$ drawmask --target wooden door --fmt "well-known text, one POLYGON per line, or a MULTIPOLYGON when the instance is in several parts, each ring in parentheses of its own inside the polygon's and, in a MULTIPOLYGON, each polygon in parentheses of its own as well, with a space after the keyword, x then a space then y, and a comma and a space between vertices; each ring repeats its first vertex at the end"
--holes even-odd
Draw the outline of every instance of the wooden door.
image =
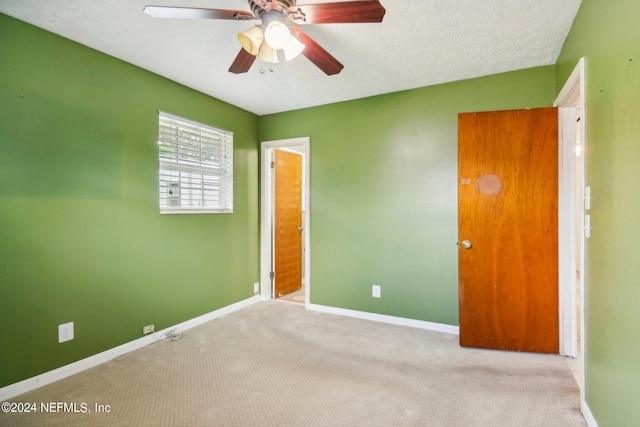
POLYGON ((275 179, 274 246, 274 280, 275 298, 299 290, 302 286, 302 260, 303 256, 302 247, 302 155, 282 150, 275 149, 275 179))
POLYGON ((459 114, 459 139, 458 169, 459 177, 459 301, 460 345, 472 347, 546 353, 559 353, 558 310, 558 114, 555 108, 459 114))

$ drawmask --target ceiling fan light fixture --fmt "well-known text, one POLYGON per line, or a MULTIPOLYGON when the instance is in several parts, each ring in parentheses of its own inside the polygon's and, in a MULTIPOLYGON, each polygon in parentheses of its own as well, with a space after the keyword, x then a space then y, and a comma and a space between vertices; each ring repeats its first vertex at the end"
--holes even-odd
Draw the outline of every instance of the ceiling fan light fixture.
POLYGON ((248 72, 255 60, 260 59, 265 62, 276 63, 283 58, 289 61, 301 53, 318 68, 327 75, 339 74, 344 66, 324 48, 300 29, 299 25, 308 24, 378 23, 382 21, 386 11, 379 0, 325 0, 320 3, 303 4, 297 5, 297 0, 248 0, 251 11, 194 7, 160 6, 147 5, 143 10, 148 15, 159 18, 196 19, 215 19, 241 21, 262 21, 258 26, 238 34, 237 37, 242 47, 232 63, 228 71, 235 74, 240 74, 248 72))
POLYGON ((255 26, 248 30, 237 35, 239 41, 242 46, 246 51, 252 55, 258 55, 261 45, 263 44, 264 36, 263 30, 259 26, 255 26))
POLYGON ((299 41, 295 37, 291 37, 288 43, 283 49, 286 61, 290 61, 296 57, 305 49, 305 45, 299 41))
POLYGON ((267 44, 271 47, 276 50, 285 48, 288 44, 291 38, 290 32, 288 27, 283 23, 279 21, 275 20, 268 24, 264 32, 264 37, 267 44))
POLYGON ((268 43, 262 43, 262 44, 257 55, 257 59, 265 62, 272 63, 279 63, 277 52, 277 50, 272 48, 268 43))

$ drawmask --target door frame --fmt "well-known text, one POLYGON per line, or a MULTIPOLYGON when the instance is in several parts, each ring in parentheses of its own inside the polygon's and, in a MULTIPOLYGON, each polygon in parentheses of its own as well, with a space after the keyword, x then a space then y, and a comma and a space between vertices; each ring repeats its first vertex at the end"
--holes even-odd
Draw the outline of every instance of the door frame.
POLYGON ((310 193, 310 137, 300 137, 288 139, 267 141, 261 141, 261 190, 260 225, 260 299, 267 300, 273 298, 273 282, 270 276, 274 250, 272 235, 274 216, 274 183, 270 165, 273 158, 273 150, 279 148, 286 149, 296 146, 302 146, 304 151, 303 160, 303 206, 305 207, 303 227, 303 283, 305 294, 305 308, 310 302, 310 193))
POLYGON ((583 203, 576 203, 584 188, 586 183, 584 174, 586 150, 585 125, 585 59, 581 58, 554 102, 559 111, 559 275, 560 354, 572 357, 580 356, 581 399, 584 403, 584 390, 585 328, 584 324, 585 300, 585 282, 584 259, 585 235, 580 218, 584 218, 584 198, 580 197, 583 203), (576 156, 576 121, 580 116, 580 136, 583 149, 580 157, 576 156), (579 266, 580 274, 580 319, 578 323, 576 309, 577 301, 576 294, 577 290, 576 273, 579 266), (581 168, 582 183, 580 191, 576 187, 576 169, 581 168), (580 350, 578 353, 578 330, 580 334, 580 350))

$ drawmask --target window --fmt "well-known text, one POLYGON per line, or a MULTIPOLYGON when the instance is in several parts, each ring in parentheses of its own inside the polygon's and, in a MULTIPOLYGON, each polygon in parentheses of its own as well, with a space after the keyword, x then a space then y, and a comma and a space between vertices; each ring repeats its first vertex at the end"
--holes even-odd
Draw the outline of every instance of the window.
POLYGON ((161 214, 184 213, 233 213, 233 133, 175 116, 164 112, 159 112, 159 205, 161 214))

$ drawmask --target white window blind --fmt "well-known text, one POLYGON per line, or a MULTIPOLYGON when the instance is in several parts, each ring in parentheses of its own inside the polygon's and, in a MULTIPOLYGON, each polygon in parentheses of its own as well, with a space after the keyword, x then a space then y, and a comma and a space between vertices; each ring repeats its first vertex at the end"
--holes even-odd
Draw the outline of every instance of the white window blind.
POLYGON ((159 112, 159 199, 160 213, 233 213, 233 133, 182 118, 163 112, 159 112))

